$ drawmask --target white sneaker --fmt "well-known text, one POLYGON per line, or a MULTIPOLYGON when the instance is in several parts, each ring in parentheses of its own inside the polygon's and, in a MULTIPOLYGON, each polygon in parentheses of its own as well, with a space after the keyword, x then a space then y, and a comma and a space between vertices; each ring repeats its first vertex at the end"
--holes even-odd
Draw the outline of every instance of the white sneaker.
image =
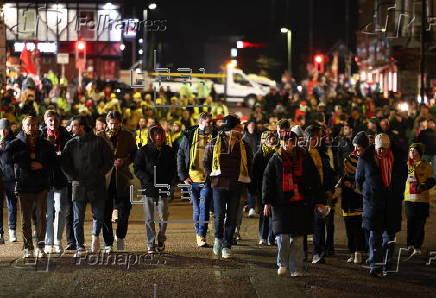
POLYGON ((222 242, 219 238, 215 238, 213 249, 213 253, 218 256, 221 254, 222 250, 222 242))
POLYGON ((277 272, 278 276, 284 276, 289 274, 288 268, 284 267, 280 267, 277 272))
POLYGON ((262 246, 266 246, 267 244, 267 240, 265 239, 261 239, 258 244, 262 246))
POLYGON ((85 256, 87 252, 86 252, 85 248, 79 248, 74 255, 75 258, 85 256))
POLYGON ((16 231, 17 230, 9 230, 9 242, 17 242, 16 231))
POLYGON ((293 272, 292 274, 291 272, 291 277, 300 277, 304 276, 303 273, 299 272, 293 272))
POLYGON ((45 249, 37 248, 34 253, 34 257, 37 258, 46 258, 47 256, 47 255, 44 250, 45 249))
POLYGON ((353 263, 355 255, 354 254, 350 254, 352 255, 347 259, 347 263, 353 263))
POLYGON ((255 218, 257 214, 255 210, 255 209, 251 208, 248 213, 248 217, 253 218, 254 216, 255 218))
POLYGON ((100 243, 99 236, 96 236, 92 235, 92 240, 91 249, 92 253, 98 253, 100 249, 100 243))
POLYGON ((226 259, 231 258, 231 249, 229 248, 223 248, 222 251, 222 258, 226 259))
POLYGON ((108 253, 107 254, 111 253, 113 249, 112 250, 112 246, 105 246, 104 249, 104 253, 108 253))
POLYGON ((63 248, 61 244, 56 244, 54 245, 53 246, 53 253, 62 254, 63 252, 63 248))
POLYGON ((47 254, 52 254, 54 252, 53 249, 53 245, 46 245, 44 249, 44 252, 47 254))
POLYGON ((117 250, 125 250, 125 244, 124 239, 120 238, 117 238, 117 250))
POLYGON ((355 252, 354 259, 354 264, 361 264, 362 262, 362 254, 359 252, 355 252))
POLYGON ((33 257, 34 253, 34 251, 30 249, 24 249, 23 253, 23 257, 25 258, 29 258, 33 257))

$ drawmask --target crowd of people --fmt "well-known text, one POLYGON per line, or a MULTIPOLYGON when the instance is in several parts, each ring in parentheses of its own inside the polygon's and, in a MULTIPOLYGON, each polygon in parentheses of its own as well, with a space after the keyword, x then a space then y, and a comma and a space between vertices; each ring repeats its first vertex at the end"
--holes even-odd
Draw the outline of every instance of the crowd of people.
MULTIPOLYGON (((403 200, 407 218, 407 243, 411 256, 422 254, 425 226, 430 206, 430 190, 435 184, 436 154, 435 107, 433 98, 427 105, 403 100, 398 92, 386 98, 382 94, 336 84, 321 75, 313 85, 306 83, 300 91, 292 81, 282 83, 279 88, 272 87, 267 96, 259 96, 250 114, 240 116, 230 113, 224 99, 218 99, 213 92, 206 92, 199 96, 160 89, 154 101, 152 90, 114 92, 109 84, 99 90, 92 80, 83 91, 79 88, 67 98, 65 87, 44 89, 31 79, 24 79, 1 92, 0 146, 1 190, 8 205, 9 242, 17 242, 16 227, 17 200, 20 204, 24 257, 40 257, 70 249, 78 257, 86 255, 84 229, 85 207, 88 202, 92 207, 91 252, 105 251, 124 250, 132 205, 129 196, 130 181, 136 176, 145 192, 144 208, 148 253, 163 252, 165 248, 169 201, 174 197, 174 191, 160 186, 182 183, 190 186, 196 244, 200 247, 212 247, 213 253, 224 258, 232 258, 232 246, 238 243, 244 210, 251 217, 259 217, 259 245, 277 246, 278 275, 302 276, 304 262, 312 251, 312 264, 326 263, 326 258, 335 254, 334 218, 337 211, 343 214, 350 255, 346 262, 360 264, 366 261, 373 277, 387 272, 395 246, 395 236, 401 229, 403 200), (214 242, 207 243, 208 221, 213 216, 214 242), (159 232, 155 228, 155 210, 159 215, 159 232), (308 235, 313 235, 313 250, 308 245, 308 235), (157 107, 163 104, 192 106, 157 107), (100 248, 100 232, 103 236, 104 248, 100 248), (115 216, 117 224, 115 235, 112 225, 115 216), (388 262, 382 265, 386 255, 388 262)), ((3 203, 0 199, 0 244, 4 244, 3 203)))

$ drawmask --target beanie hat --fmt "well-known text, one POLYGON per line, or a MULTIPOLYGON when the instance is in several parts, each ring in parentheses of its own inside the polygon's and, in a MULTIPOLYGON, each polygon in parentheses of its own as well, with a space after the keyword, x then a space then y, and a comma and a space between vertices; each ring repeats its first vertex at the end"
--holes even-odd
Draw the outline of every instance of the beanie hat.
POLYGON ((236 127, 239 123, 240 125, 240 119, 237 117, 232 115, 228 115, 223 118, 224 123, 222 127, 223 127, 224 131, 229 131, 236 127))
POLYGON ((353 139, 353 144, 361 146, 365 148, 369 146, 369 139, 367 135, 364 131, 360 131, 353 139))
POLYGON ((5 118, 1 118, 0 121, 0 129, 9 129, 10 125, 9 120, 5 118))
POLYGON ((376 150, 382 148, 388 149, 390 146, 390 139, 388 135, 383 133, 381 134, 376 135, 375 140, 375 148, 376 150))
POLYGON ((425 145, 422 143, 412 143, 409 148, 409 150, 413 148, 416 150, 417 150, 421 157, 422 157, 423 154, 425 150, 425 145))

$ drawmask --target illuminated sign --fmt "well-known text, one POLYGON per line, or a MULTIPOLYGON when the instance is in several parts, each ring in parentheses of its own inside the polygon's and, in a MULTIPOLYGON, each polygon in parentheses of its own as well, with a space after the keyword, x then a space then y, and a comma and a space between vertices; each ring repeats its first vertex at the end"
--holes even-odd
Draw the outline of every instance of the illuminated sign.
MULTIPOLYGON (((56 42, 38 42, 37 45, 38 48, 41 53, 57 53, 58 47, 56 42)), ((15 52, 22 52, 24 48, 25 43, 23 42, 15 42, 14 44, 14 48, 15 52)), ((27 49, 32 52, 35 48, 35 43, 31 42, 27 42, 27 49)))

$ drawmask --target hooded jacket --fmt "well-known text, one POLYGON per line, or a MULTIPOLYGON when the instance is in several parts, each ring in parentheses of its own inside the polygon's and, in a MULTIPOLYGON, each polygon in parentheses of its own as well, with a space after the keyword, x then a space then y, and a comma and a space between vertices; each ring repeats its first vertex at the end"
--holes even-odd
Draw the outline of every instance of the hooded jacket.
POLYGON ((161 133, 165 137, 165 132, 160 126, 156 125, 149 128, 149 140, 148 144, 144 146, 137 152, 134 163, 134 170, 135 174, 141 182, 142 186, 144 190, 143 194, 150 198, 168 197, 169 195, 170 186, 175 182, 177 168, 177 164, 174 151, 170 146, 166 145, 165 141, 160 149, 157 148, 152 137, 155 131, 161 133), (160 183, 161 187, 155 187, 160 183))
POLYGON ((2 172, 3 176, 3 181, 5 184, 8 183, 15 183, 15 173, 13 164, 7 162, 7 158, 6 149, 11 142, 16 139, 15 138, 11 131, 10 134, 3 139, 3 146, 0 150, 0 168, 2 172))
POLYGON ((34 160, 31 159, 27 144, 27 135, 22 131, 17 135, 16 139, 10 142, 6 149, 7 158, 7 162, 14 167, 16 182, 16 191, 19 193, 34 193, 50 189, 50 173, 57 165, 57 159, 56 154, 51 143, 46 140, 41 136, 38 136, 36 140, 35 151, 36 156, 34 160), (31 161, 35 161, 41 163, 43 168, 38 170, 31 170, 31 161))

